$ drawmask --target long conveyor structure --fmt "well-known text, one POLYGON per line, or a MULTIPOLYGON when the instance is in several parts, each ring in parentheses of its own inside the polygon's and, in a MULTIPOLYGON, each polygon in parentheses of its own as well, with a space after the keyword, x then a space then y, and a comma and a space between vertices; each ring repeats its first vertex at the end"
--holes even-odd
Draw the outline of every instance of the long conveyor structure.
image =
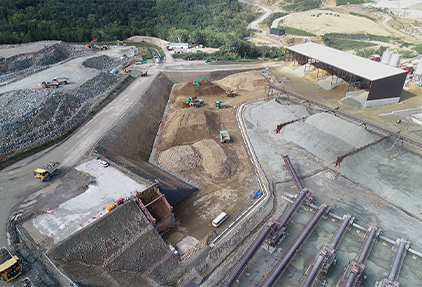
POLYGON ((332 266, 336 264, 337 260, 336 251, 347 230, 351 225, 355 219, 350 215, 344 215, 343 218, 337 228, 329 245, 324 244, 319 250, 317 255, 306 272, 302 284, 303 287, 312 287, 319 273, 322 277, 326 277, 328 273, 332 266))
POLYGON ((365 273, 366 261, 375 242, 381 232, 381 228, 370 226, 367 231, 365 235, 364 240, 362 244, 358 253, 357 259, 353 259, 348 265, 339 283, 338 287, 350 287, 359 286, 365 278, 365 273))
POLYGON ((316 227, 318 223, 322 218, 324 214, 328 213, 329 209, 329 206, 323 204, 309 221, 301 232, 283 256, 273 268, 266 278, 261 286, 263 287, 267 287, 271 286, 276 283, 281 276, 287 268, 290 263, 294 258, 313 231, 316 227))

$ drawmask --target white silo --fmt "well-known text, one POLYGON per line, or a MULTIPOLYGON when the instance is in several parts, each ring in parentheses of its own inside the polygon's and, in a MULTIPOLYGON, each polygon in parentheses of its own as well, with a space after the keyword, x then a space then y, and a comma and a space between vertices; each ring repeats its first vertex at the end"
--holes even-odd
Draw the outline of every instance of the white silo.
POLYGON ((399 67, 400 62, 402 55, 397 53, 393 54, 392 54, 390 59, 388 65, 394 67, 399 67))
POLYGON ((384 51, 384 52, 381 59, 381 63, 387 65, 388 65, 392 54, 394 53, 392 52, 390 52, 388 48, 384 51))

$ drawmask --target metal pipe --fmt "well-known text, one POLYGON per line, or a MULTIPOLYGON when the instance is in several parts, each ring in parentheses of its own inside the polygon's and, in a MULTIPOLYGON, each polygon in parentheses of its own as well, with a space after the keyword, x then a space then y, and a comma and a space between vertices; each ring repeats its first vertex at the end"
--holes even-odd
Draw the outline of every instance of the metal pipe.
POLYGON ((361 264, 365 262, 364 261, 372 243, 372 241, 374 237, 376 232, 376 228, 370 226, 371 230, 363 248, 362 251, 359 256, 357 263, 361 264))
POLYGON ((271 230, 271 226, 267 226, 261 232, 257 238, 250 247, 241 259, 239 263, 236 266, 228 280, 224 283, 223 287, 227 287, 231 286, 245 266, 246 266, 248 262, 252 257, 256 251, 261 245, 262 243, 268 235, 271 230))
POLYGON ((395 257, 390 271, 388 277, 389 280, 394 280, 396 276, 399 266, 401 262, 406 245, 404 241, 402 240, 400 243, 395 257))
POLYGON ((349 215, 345 215, 344 219, 338 231, 335 235, 335 236, 332 240, 329 246, 331 249, 335 249, 338 243, 342 237, 345 230, 349 225, 350 223, 351 216, 349 215))
POLYGON ((289 249, 283 258, 272 271, 263 284, 262 287, 268 287, 277 281, 277 279, 281 274, 282 271, 290 261, 293 255, 301 245, 303 242, 309 235, 321 217, 325 212, 328 206, 324 205, 321 205, 318 211, 312 218, 305 227, 298 238, 289 249))
POLYGON ((304 187, 299 178, 289 158, 287 154, 283 154, 282 156, 285 163, 288 169, 296 183, 297 186, 299 190, 300 191, 304 189, 304 187))
MULTIPOLYGON (((307 190, 306 189, 301 191, 296 199, 287 211, 285 215, 283 216, 282 220, 282 224, 285 225, 289 222, 291 218, 294 214, 297 209, 298 209, 302 202, 305 198, 307 194, 307 190)), ((317 206, 315 209, 318 208, 317 206)))
POLYGON ((302 286, 303 287, 307 287, 311 286, 321 267, 321 265, 325 257, 319 254, 319 256, 312 269, 306 279, 302 286))
POLYGON ((345 285, 343 286, 346 287, 351 287, 355 279, 356 274, 355 274, 351 272, 349 275, 348 279, 345 285))
MULTIPOLYGON (((382 241, 387 243, 391 245, 395 245, 396 241, 382 235, 381 234, 378 238, 382 241)), ((410 247, 407 251, 409 254, 422 258, 422 252, 420 252, 411 248, 410 247)), ((352 227, 353 227, 361 231, 365 232, 367 229, 360 225, 354 222, 353 224, 352 222, 352 227)), ((330 211, 327 215, 337 220, 341 220, 343 218, 338 215, 337 215, 330 211)), ((316 209, 319 207, 311 203, 309 203, 308 206, 312 208, 316 209)), ((288 193, 284 193, 290 197, 292 197, 294 196, 288 193)))

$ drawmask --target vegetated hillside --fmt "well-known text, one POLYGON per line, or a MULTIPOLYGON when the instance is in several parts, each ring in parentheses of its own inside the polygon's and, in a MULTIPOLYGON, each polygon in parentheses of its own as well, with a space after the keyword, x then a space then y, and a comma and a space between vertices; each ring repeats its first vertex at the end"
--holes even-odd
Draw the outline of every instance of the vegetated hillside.
POLYGON ((242 39, 249 36, 251 32, 247 28, 247 24, 255 19, 258 15, 252 11, 251 6, 245 4, 241 4, 236 0, 121 0, 108 1, 88 0, 0 0, 0 44, 9 44, 31 42, 41 40, 62 40, 68 42, 90 42, 93 38, 101 42, 127 38, 136 35, 155 36, 173 42, 187 42, 197 45, 201 44, 209 47, 220 48, 220 54, 211 56, 218 60, 228 59, 232 60, 264 58, 279 58, 283 56, 283 51, 276 53, 269 47, 260 48, 242 39))
POLYGON ((68 42, 85 42, 94 39, 101 41, 121 39, 136 35, 156 36, 170 41, 191 42, 216 46, 216 36, 221 32, 228 32, 238 37, 245 37, 247 24, 257 16, 246 6, 240 4, 235 0, 119 0, 109 1, 87 0, 18 0, 14 1, 0 0, 0 44, 21 43, 42 40, 62 40, 68 42))

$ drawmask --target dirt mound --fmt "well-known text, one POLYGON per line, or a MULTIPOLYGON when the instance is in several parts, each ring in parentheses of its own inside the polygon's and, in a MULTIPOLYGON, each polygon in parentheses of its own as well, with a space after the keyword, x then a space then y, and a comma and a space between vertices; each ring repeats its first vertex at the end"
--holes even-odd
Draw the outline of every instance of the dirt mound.
POLYGON ((192 82, 189 82, 180 87, 176 94, 179 95, 186 95, 186 97, 193 96, 202 97, 210 95, 214 95, 223 94, 225 93, 225 90, 211 82, 207 80, 202 80, 201 82, 200 80, 200 85, 195 85, 194 86, 192 82))
POLYGON ((310 72, 302 78, 308 80, 314 83, 316 82, 317 76, 317 74, 319 78, 324 77, 331 76, 330 71, 327 71, 322 69, 318 69, 311 72, 310 72))
POLYGON ((202 161, 202 156, 200 152, 195 148, 189 145, 185 145, 181 146, 176 146, 171 148, 164 151, 159 154, 158 161, 159 165, 168 170, 172 172, 187 171, 195 168, 200 165, 201 165, 202 161))
POLYGON ((197 148, 201 154, 203 160, 202 165, 206 173, 207 173, 213 177, 228 177, 232 175, 236 170, 236 161, 227 156, 225 152, 219 144, 214 140, 210 139, 206 139, 193 144, 193 147, 197 148))
POLYGON ((227 87, 231 89, 242 90, 256 90, 256 88, 263 87, 268 81, 257 71, 248 71, 228 76, 219 81, 218 80, 218 84, 227 87))
POLYGON ((166 124, 162 130, 162 138, 161 136, 162 143, 159 145, 166 149, 173 146, 192 144, 198 141, 210 138, 210 135, 214 135, 218 136, 219 124, 219 119, 217 114, 200 109, 193 108, 188 108, 180 110, 168 114, 168 117, 165 122, 166 124))

